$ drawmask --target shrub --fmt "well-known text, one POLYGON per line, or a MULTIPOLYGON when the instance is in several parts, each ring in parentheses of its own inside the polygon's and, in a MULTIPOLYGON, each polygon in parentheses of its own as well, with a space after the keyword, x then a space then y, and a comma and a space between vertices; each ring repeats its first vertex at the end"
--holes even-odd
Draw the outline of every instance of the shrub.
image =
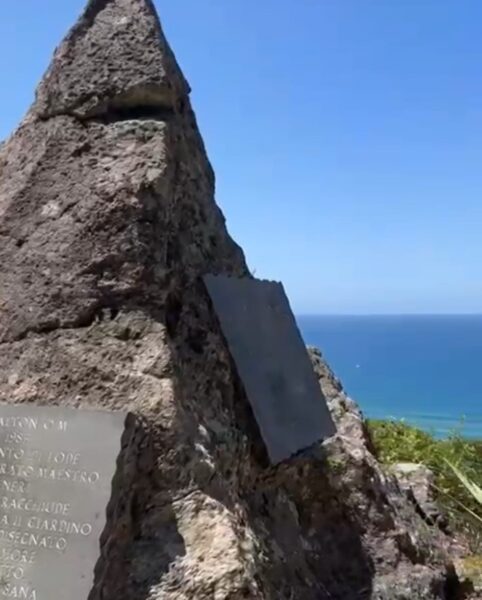
POLYGON ((435 473, 435 496, 449 519, 452 528, 466 534, 478 551, 482 545, 482 507, 467 485, 467 481, 478 488, 482 487, 482 441, 466 439, 463 435, 463 426, 444 439, 438 439, 429 433, 421 430, 402 421, 369 420, 368 425, 379 460, 386 464, 401 462, 410 462, 424 464, 435 473))

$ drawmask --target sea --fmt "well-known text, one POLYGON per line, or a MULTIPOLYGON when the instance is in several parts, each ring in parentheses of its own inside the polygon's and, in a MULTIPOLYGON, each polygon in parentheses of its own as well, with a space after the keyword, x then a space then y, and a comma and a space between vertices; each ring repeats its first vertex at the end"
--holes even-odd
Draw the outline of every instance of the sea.
POLYGON ((445 437, 453 432, 469 437, 482 438, 482 315, 432 316, 425 315, 389 316, 310 316, 297 316, 298 324, 306 343, 318 347, 350 396, 358 403, 367 417, 403 420, 431 432, 438 437, 445 437))

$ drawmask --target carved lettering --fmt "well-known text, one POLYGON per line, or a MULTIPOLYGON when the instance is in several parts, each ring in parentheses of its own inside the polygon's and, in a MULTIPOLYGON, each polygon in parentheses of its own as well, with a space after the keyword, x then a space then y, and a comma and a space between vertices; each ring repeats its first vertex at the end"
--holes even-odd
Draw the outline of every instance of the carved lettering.
POLYGON ((36 590, 28 586, 16 585, 12 585, 8 583, 2 585, 0 583, 0 597, 19 599, 26 600, 37 600, 36 590))
POLYGON ((28 484, 26 481, 20 480, 14 480, 0 479, 0 491, 24 494, 27 492, 28 484))
POLYGON ((75 483, 82 483, 88 485, 92 485, 98 482, 100 478, 100 474, 94 471, 90 472, 81 470, 59 469, 33 466, 31 465, 27 466, 20 464, 0 463, 0 475, 11 477, 19 480, 48 479, 58 481, 71 481, 75 483))
POLYGON ((0 459, 9 460, 15 460, 19 461, 23 460, 25 453, 24 449, 14 447, 4 448, 0 447, 0 459))
POLYGON ((14 497, 0 496, 0 509, 11 511, 12 510, 51 514, 56 515, 61 515, 65 516, 69 514, 71 507, 71 503, 48 502, 37 502, 31 498, 23 497, 18 498, 14 497))
POLYGON ((68 535, 77 534, 85 536, 89 535, 92 531, 92 525, 89 523, 79 523, 70 521, 54 519, 42 519, 38 517, 30 517, 27 522, 27 526, 29 529, 33 529, 50 531, 68 535))
POLYGON ((10 428, 17 429, 32 429, 36 430, 38 426, 38 418, 24 417, 8 416, 6 417, 0 416, 0 427, 10 428))
POLYGON ((0 564, 0 581, 9 581, 13 578, 14 579, 21 580, 24 576, 24 568, 19 566, 4 565, 0 564))
POLYGON ((41 534, 36 534, 14 530, 6 530, 0 529, 0 540, 9 542, 15 545, 26 546, 37 546, 40 548, 55 550, 62 553, 67 547, 67 541, 64 537, 48 536, 41 534))
POLYGON ((47 458, 48 462, 53 462, 57 464, 62 464, 71 465, 75 466, 79 464, 80 457, 80 453, 64 452, 54 452, 56 453, 49 452, 48 456, 47 458))
POLYGON ((21 549, 10 547, 5 547, 0 549, 0 563, 8 563, 29 564, 33 564, 36 558, 37 552, 36 550, 31 550, 21 549))
POLYGON ((105 521, 105 514, 116 457, 120 447, 120 434, 125 416, 112 413, 97 413, 25 406, 12 407, 0 404, 0 598, 28 600, 56 600, 65 597, 64 589, 57 586, 57 568, 63 574, 65 568, 69 574, 66 580, 71 585, 69 597, 81 593, 82 597, 88 597, 99 552, 99 540, 105 521), (92 557, 90 566, 85 567, 85 560, 77 561, 77 553, 82 557, 92 557))

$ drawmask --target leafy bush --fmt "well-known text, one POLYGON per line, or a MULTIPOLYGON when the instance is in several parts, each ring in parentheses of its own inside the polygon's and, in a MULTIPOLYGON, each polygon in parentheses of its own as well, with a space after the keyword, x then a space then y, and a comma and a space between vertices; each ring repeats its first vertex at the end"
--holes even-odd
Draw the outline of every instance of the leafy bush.
POLYGON ((468 480, 472 485, 480 488, 482 484, 482 441, 471 440, 463 437, 463 426, 445 439, 438 439, 426 432, 400 421, 390 421, 370 420, 368 425, 379 460, 386 464, 409 462, 424 464, 435 473, 435 495, 442 508, 447 515, 452 527, 468 535, 473 544, 479 549, 482 545, 482 506, 466 484, 468 480))

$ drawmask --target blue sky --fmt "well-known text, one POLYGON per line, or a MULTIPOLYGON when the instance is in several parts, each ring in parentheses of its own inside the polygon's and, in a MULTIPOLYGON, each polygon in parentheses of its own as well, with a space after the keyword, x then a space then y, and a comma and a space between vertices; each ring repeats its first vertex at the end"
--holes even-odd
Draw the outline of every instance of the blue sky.
MULTIPOLYGON (((164 29, 193 88, 193 102, 217 177, 217 200, 226 214, 231 233, 244 248, 250 265, 259 277, 283 280, 296 312, 345 313, 482 312, 482 35, 482 2, 476 0, 216 0, 156 0, 164 29)), ((0 68, 3 92, 0 97, 0 138, 7 137, 24 114, 55 47, 83 7, 83 0, 24 0, 20 2, 0 2, 0 68)))

